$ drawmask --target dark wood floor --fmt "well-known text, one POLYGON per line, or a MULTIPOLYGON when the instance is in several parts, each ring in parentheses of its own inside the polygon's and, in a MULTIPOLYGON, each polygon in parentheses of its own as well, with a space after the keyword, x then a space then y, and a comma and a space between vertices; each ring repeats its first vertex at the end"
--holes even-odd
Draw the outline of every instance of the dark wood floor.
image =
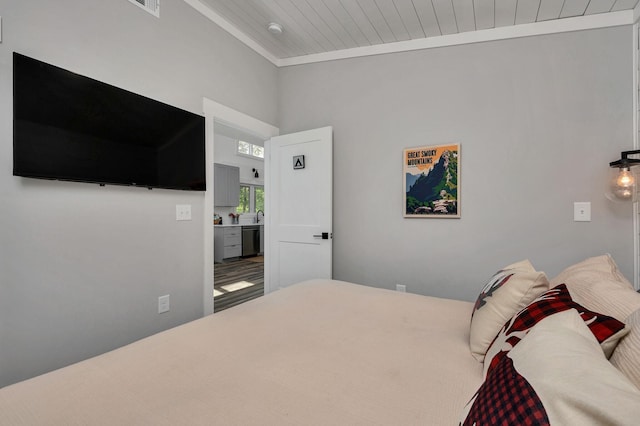
POLYGON ((241 258, 214 264, 214 309, 215 313, 255 298, 262 296, 264 293, 264 266, 263 259, 261 256, 252 258, 241 258), (241 289, 235 290, 225 286, 232 285, 238 283, 254 284, 241 289))

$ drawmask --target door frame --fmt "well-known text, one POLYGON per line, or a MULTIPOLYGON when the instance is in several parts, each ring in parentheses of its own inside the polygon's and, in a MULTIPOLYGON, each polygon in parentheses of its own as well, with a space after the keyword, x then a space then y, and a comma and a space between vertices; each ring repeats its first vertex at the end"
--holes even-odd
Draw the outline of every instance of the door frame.
MULTIPOLYGON (((214 285, 214 268, 213 264, 214 254, 214 227, 213 223, 214 203, 214 189, 213 166, 215 158, 214 153, 214 145, 215 123, 217 121, 267 140, 274 136, 279 135, 279 128, 207 98, 203 98, 203 110, 205 117, 205 151, 206 173, 206 188, 204 200, 203 230, 204 234, 203 315, 209 315, 214 313, 214 299, 213 295, 214 285)), ((268 172, 269 158, 265 154, 265 176, 268 172)), ((265 235, 268 235, 268 214, 265 214, 265 235)), ((265 269, 267 269, 268 261, 267 244, 265 244, 265 269)), ((267 276, 265 272, 265 291, 268 287, 267 276)), ((265 188, 265 204, 269 196, 265 188)))

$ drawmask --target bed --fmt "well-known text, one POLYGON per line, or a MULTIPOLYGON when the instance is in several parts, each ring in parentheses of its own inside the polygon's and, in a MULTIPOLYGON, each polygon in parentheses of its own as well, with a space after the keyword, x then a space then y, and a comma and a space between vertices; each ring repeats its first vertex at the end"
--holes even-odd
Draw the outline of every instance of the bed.
MULTIPOLYGON (((295 285, 225 311, 182 325, 88 360, 0 389, 0 425, 98 425, 103 424, 206 425, 456 425, 473 410, 485 385, 486 363, 479 362, 470 349, 470 316, 478 304, 398 292, 332 280, 314 280, 295 285)), ((629 380, 631 388, 624 384, 625 396, 632 406, 626 411, 624 398, 616 421, 640 418, 640 390, 629 380)), ((626 338, 630 327, 623 323, 626 338)))

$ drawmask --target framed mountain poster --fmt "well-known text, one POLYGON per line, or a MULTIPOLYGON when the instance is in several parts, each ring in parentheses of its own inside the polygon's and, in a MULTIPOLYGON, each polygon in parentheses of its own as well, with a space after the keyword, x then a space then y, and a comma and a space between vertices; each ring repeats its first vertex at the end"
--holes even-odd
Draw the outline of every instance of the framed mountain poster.
POLYGON ((447 144, 449 145, 426 146, 404 149, 403 161, 404 217, 413 218, 460 218, 460 144, 447 144))

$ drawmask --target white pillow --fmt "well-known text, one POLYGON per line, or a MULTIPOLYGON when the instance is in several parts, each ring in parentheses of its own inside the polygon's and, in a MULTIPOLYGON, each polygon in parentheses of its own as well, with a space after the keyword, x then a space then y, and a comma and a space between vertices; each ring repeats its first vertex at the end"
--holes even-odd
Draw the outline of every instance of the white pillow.
POLYGON ((623 373, 640 389, 640 309, 630 315, 625 322, 630 331, 619 343, 609 361, 623 373))
POLYGON ((479 362, 483 362, 485 354, 491 343, 504 325, 511 317, 525 307, 538 296, 548 289, 548 282, 545 273, 536 271, 527 259, 508 266, 497 272, 484 286, 473 309, 470 328, 470 349, 473 355, 479 362))
POLYGON ((615 318, 621 321, 625 320, 631 313, 640 308, 640 294, 636 293, 632 285, 620 272, 613 258, 609 254, 592 257, 567 268, 550 281, 551 288, 563 283, 567 286, 573 300, 587 308, 615 318))
POLYGON ((599 256, 591 257, 568 267, 564 270, 556 277, 551 280, 551 286, 555 286, 562 283, 566 283, 578 274, 586 273, 585 278, 611 280, 617 281, 631 288, 633 287, 632 285, 620 271, 616 263, 610 254, 605 254, 599 256))

